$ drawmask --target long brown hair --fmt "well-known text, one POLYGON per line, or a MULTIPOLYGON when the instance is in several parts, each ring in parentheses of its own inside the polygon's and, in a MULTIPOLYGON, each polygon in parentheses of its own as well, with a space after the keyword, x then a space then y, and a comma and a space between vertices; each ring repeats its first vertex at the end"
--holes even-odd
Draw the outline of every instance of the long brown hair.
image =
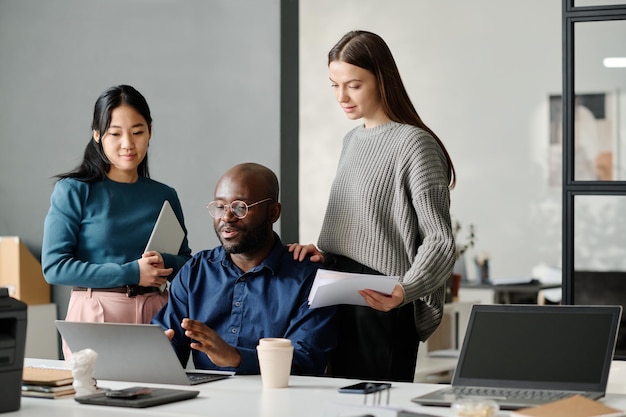
POLYGON ((395 61, 389 48, 381 37, 371 32, 356 30, 346 33, 330 51, 328 55, 328 64, 334 61, 339 61, 360 67, 370 72, 375 76, 381 97, 382 106, 386 116, 393 121, 415 126, 424 130, 431 134, 439 144, 447 158, 449 187, 454 188, 456 181, 456 173, 450 156, 441 140, 422 120, 412 103, 404 86, 395 61))

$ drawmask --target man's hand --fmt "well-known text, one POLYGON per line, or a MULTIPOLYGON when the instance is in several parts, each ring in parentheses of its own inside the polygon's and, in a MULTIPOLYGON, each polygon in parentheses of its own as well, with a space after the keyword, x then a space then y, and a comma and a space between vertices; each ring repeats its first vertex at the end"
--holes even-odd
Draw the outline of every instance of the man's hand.
POLYGON ((194 340, 190 345, 191 348, 205 353, 216 366, 225 367, 238 367, 241 362, 241 357, 238 350, 224 341, 215 331, 203 323, 198 321, 185 318, 181 324, 186 336, 194 340))

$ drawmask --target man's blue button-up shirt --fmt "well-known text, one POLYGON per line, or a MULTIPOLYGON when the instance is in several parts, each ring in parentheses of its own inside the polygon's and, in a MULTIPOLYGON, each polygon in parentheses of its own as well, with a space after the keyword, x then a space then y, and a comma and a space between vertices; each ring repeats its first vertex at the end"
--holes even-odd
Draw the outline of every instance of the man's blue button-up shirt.
POLYGON ((168 302, 152 321, 166 329, 174 329, 175 333, 172 343, 180 361, 185 366, 192 350, 193 363, 197 369, 212 369, 233 370, 240 374, 259 374, 259 368, 256 349, 259 338, 278 337, 290 339, 294 346, 292 373, 306 375, 323 375, 331 351, 337 344, 337 335, 333 319, 335 307, 309 309, 308 296, 317 268, 314 263, 293 260, 293 256, 275 233, 276 242, 271 252, 262 263, 244 274, 232 261, 222 246, 199 252, 183 266, 171 284, 168 302), (237 369, 216 367, 205 353, 190 349, 191 340, 185 336, 180 324, 184 317, 203 322, 218 333, 226 342, 239 350, 241 357, 240 365, 237 369))

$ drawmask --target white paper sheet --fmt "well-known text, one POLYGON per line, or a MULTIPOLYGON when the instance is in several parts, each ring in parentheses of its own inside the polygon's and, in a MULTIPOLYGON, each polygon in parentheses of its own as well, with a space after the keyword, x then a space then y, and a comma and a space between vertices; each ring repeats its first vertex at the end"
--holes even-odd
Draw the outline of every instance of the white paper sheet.
POLYGON ((363 305, 367 305, 358 291, 362 289, 371 289, 389 295, 400 277, 337 272, 321 269, 317 271, 316 277, 309 295, 309 302, 310 308, 314 308, 340 304, 363 305))

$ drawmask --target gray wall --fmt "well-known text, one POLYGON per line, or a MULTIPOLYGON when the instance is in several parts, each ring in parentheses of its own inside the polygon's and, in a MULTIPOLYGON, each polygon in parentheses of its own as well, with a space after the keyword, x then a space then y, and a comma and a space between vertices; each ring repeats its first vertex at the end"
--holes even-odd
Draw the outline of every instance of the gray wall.
MULTIPOLYGON (((182 203, 191 247, 194 252, 218 244, 205 206, 211 200, 215 182, 226 169, 239 162, 254 161, 267 165, 280 175, 281 0, 192 0, 180 1, 158 0, 0 0, 0 235, 18 235, 37 257, 40 251, 43 224, 56 174, 70 170, 80 162, 85 145, 90 138, 90 125, 95 99, 109 86, 123 83, 132 85, 145 95, 151 107, 154 121, 150 152, 151 177, 176 188, 182 203)), ((63 316, 65 307, 64 289, 54 291, 63 316)))

